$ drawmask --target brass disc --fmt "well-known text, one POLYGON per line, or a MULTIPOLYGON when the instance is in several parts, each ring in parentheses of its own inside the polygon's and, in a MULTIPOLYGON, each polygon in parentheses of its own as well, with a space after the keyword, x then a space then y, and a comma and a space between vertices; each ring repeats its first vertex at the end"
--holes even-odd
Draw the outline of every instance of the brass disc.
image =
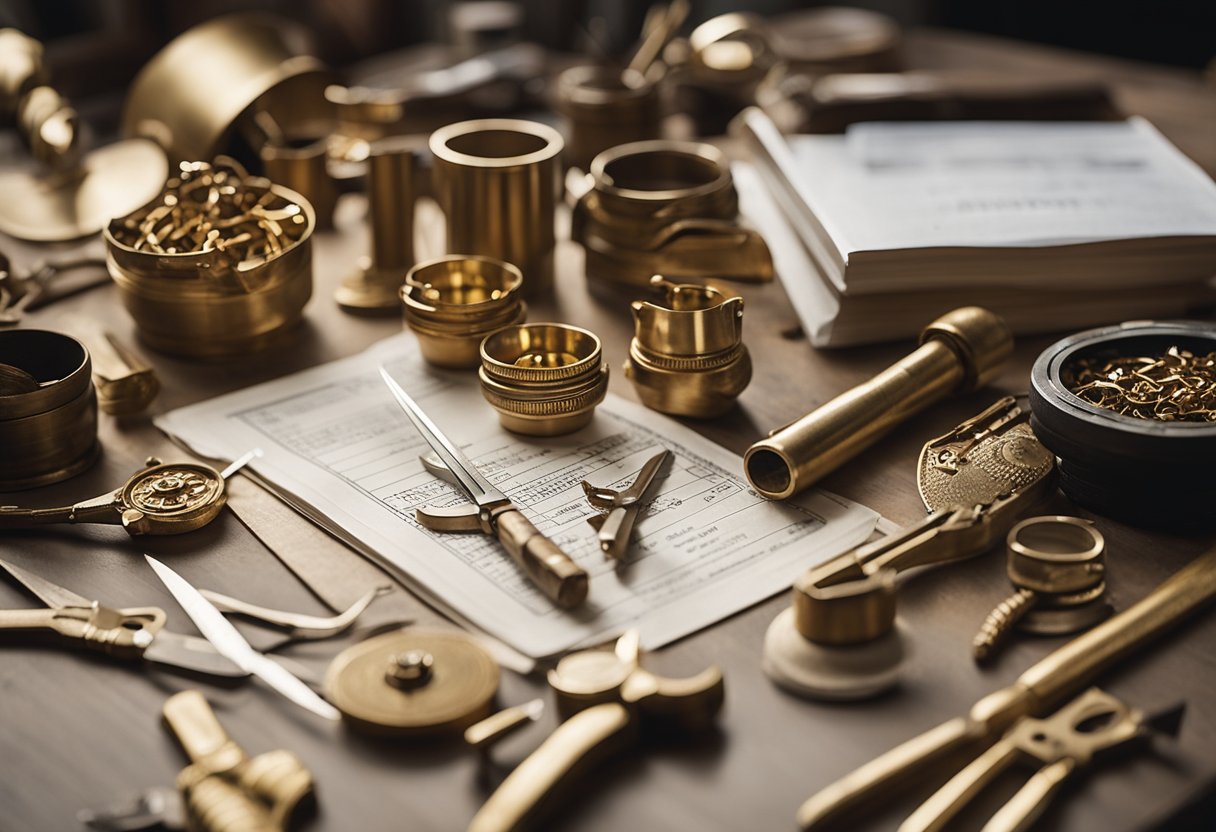
POLYGON ((147 139, 128 139, 93 150, 83 160, 79 171, 63 174, 35 175, 25 171, 11 171, 0 175, 0 191, 5 197, 0 203, 0 231, 19 239, 34 242, 60 242, 78 239, 98 233, 114 218, 124 216, 154 198, 160 191, 168 177, 168 163, 160 146, 147 139))
POLYGON ((443 733, 457 733, 488 714, 499 683, 499 668, 491 656, 472 639, 458 632, 411 627, 375 637, 346 649, 336 657, 327 670, 324 686, 327 699, 338 708, 351 728, 381 735, 414 736, 443 733), (396 658, 414 651, 429 655, 432 659, 429 678, 412 687, 396 685, 389 681, 387 672, 396 658))

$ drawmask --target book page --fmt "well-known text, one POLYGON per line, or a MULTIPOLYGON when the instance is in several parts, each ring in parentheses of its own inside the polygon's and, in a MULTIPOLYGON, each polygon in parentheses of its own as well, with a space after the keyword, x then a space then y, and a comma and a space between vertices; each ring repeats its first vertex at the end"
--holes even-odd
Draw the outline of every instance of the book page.
POLYGON ((389 338, 367 352, 173 412, 157 420, 158 426, 202 455, 228 460, 259 446, 265 455, 251 463, 257 474, 325 524, 464 619, 529 656, 543 657, 638 626, 645 646, 655 648, 704 627, 789 587, 801 570, 863 542, 879 518, 871 509, 817 490, 785 503, 769 502, 753 492, 742 475, 742 460, 673 420, 610 394, 598 408, 591 425, 571 435, 549 438, 521 437, 504 431, 479 391, 476 374, 436 370, 423 363, 412 334, 389 338), (591 575, 589 599, 578 611, 559 610, 531 584, 494 538, 476 534, 438 534, 421 527, 413 513, 418 506, 453 506, 466 502, 464 495, 426 472, 417 458, 428 450, 377 374, 382 363, 479 470, 591 575), (589 518, 598 513, 585 499, 579 482, 623 488, 661 447, 673 453, 638 521, 627 560, 619 569, 601 553, 589 518))

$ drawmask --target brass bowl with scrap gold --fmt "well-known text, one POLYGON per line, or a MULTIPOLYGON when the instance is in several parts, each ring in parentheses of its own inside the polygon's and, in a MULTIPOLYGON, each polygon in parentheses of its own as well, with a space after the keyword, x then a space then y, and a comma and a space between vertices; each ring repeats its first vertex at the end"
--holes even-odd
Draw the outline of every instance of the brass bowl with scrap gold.
POLYGON ((552 436, 570 433, 587 425, 607 392, 609 369, 603 360, 600 339, 588 330, 558 323, 537 323, 507 327, 487 337, 482 343, 479 376, 484 397, 498 413, 501 425, 514 433, 539 436, 552 436))
POLYGON ((104 233, 108 269, 119 290, 120 299, 135 320, 141 339, 157 350, 178 355, 214 359, 238 355, 266 347, 299 321, 312 292, 312 237, 316 218, 310 203, 300 195, 260 177, 250 177, 236 165, 182 163, 179 174, 168 181, 161 197, 127 216, 112 221, 104 233))
POLYGON ((23 490, 61 481, 81 473, 94 463, 99 455, 97 397, 93 383, 91 357, 83 344, 68 336, 48 331, 19 329, 0 332, 0 450, 0 491, 23 490))
POLYGON ((504 327, 524 323, 528 308, 519 293, 523 278, 518 268, 501 260, 469 255, 453 255, 426 261, 410 269, 400 293, 406 323, 418 338, 423 357, 430 363, 441 367, 463 369, 476 368, 480 363, 480 346, 486 336, 504 327))

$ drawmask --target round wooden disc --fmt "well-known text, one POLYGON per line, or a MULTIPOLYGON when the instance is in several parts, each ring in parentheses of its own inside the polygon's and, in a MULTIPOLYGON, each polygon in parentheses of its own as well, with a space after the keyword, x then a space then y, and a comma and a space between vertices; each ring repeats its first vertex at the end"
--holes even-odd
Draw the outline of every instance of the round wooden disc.
POLYGON ((335 658, 327 671, 324 685, 327 698, 342 714, 351 727, 370 733, 405 736, 458 732, 488 714, 499 683, 499 668, 491 656, 471 638, 457 632, 412 627, 375 637, 346 649, 335 658), (433 658, 430 677, 425 683, 413 688, 400 688, 389 682, 386 673, 396 657, 409 651, 423 651, 433 658))

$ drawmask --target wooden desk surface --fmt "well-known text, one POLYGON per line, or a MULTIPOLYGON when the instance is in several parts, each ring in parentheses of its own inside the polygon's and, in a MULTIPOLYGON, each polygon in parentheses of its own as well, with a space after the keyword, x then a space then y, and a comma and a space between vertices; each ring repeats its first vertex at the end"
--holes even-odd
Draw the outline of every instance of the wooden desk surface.
MULTIPOLYGON (((795 810, 810 794, 897 743, 964 711, 980 696, 1007 683, 1061 640, 1020 638, 990 670, 976 670, 967 654, 978 621, 1008 589, 1002 556, 995 552, 970 562, 910 577, 901 591, 900 613, 911 637, 912 656, 901 688, 867 704, 835 705, 803 701, 776 690, 759 671, 764 630, 788 602, 781 595, 653 655, 652 668, 679 676, 718 661, 727 676, 727 704, 717 733, 685 746, 650 749, 604 768, 546 828, 576 830, 791 829, 795 810)), ((295 751, 316 774, 321 813, 309 830, 463 829, 487 793, 487 775, 460 744, 372 743, 314 719, 257 683, 228 688, 58 649, 6 645, 0 649, 0 830, 73 830, 78 808, 99 807, 145 786, 171 784, 184 759, 158 718, 168 694, 194 685, 205 691, 231 735, 253 754, 280 747, 295 751)), ((1041 829, 1108 830, 1142 828, 1194 797, 1216 774, 1216 616, 1208 612, 1101 679, 1103 686, 1139 706, 1154 707, 1185 699, 1189 710, 1178 742, 1158 742, 1159 751, 1110 764, 1066 791, 1044 816, 1041 829)), ((227 512, 208 528, 185 537, 133 540, 116 528, 81 527, 8 534, 0 542, 1 556, 116 606, 163 605, 171 628, 190 633, 190 623, 138 556, 145 550, 164 558, 194 581, 273 605, 321 612, 318 602, 227 512)), ((761 433, 818 405, 908 351, 905 344, 823 353, 782 335, 797 324, 780 284, 742 290, 747 300, 745 337, 755 359, 755 378, 730 417, 693 427, 740 454, 761 433)), ((1115 85, 1121 105, 1150 119, 1211 173, 1216 171, 1216 93, 1191 74, 950 33, 915 32, 908 38, 913 66, 977 66, 1028 74, 1097 74, 1115 85)), ((161 412, 360 350, 400 328, 400 321, 346 317, 331 300, 333 288, 368 244, 357 201, 344 205, 339 228, 315 239, 315 291, 304 326, 291 347, 225 364, 198 364, 145 352, 165 386, 155 408, 161 412)), ((911 421, 823 484, 904 524, 921 517, 913 471, 920 444, 990 404, 1001 392, 1025 391, 1030 364, 1051 337, 1019 342, 1016 360, 994 389, 944 404, 911 421)), ((1108 540, 1113 600, 1124 608, 1212 543, 1214 538, 1149 534, 1100 516, 1095 521, 1108 540)), ((597 301, 587 293, 579 247, 561 242, 557 297, 537 307, 532 319, 554 318, 589 327, 602 337, 613 369, 612 390, 634 395, 619 371, 631 330, 626 304, 597 301)), ((122 482, 147 454, 167 445, 147 421, 122 426, 103 416, 104 458, 91 472, 57 487, 2 498, 7 502, 49 505, 99 493, 122 482)), ((27 325, 72 331, 72 316, 89 316, 134 343, 132 324, 109 287, 31 314, 27 325)), ((543 682, 506 673, 499 700, 509 705, 546 693, 543 682)), ((497 757, 517 761, 553 725, 549 716, 541 725, 503 744, 497 757)), ((871 828, 891 828, 915 803, 910 798, 879 808, 871 828)), ((290 654, 321 669, 337 647, 326 643, 290 654)), ((9 581, 0 580, 0 608, 31 606, 28 598, 9 581)), ((18 264, 42 253, 5 243, 18 264)), ((1057 496, 1051 508, 1088 517, 1057 496)), ((977 808, 989 813, 998 801, 987 798, 977 808)), ((418 256, 438 253, 432 238, 418 256)))

